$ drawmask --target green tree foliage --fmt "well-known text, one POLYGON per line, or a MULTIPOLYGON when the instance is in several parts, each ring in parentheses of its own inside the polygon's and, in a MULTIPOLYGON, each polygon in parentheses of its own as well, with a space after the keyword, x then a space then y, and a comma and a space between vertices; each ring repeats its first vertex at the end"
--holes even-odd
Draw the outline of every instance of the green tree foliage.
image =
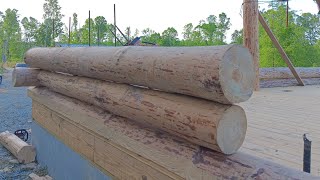
POLYGON ((161 45, 166 46, 173 46, 178 45, 178 32, 172 27, 170 27, 168 28, 162 32, 162 36, 161 45))
POLYGON ((22 48, 21 31, 18 13, 18 10, 14 9, 7 9, 2 17, 1 30, 2 41, 1 43, 3 48, 2 52, 4 56, 5 55, 8 60, 16 59, 20 59, 22 56, 22 48))
MULTIPOLYGON (((303 15, 299 16, 293 11, 289 11, 289 23, 288 27, 285 26, 286 18, 286 6, 279 6, 277 7, 263 12, 263 15, 275 35, 284 49, 295 66, 314 66, 319 64, 319 50, 312 44, 319 41, 319 37, 313 35, 315 30, 310 30, 309 28, 305 28, 302 24, 307 24, 306 21, 315 24, 309 21, 310 16, 303 15)), ((272 43, 270 39, 262 27, 260 26, 259 30, 260 58, 260 63, 261 67, 271 67, 286 66, 280 55, 277 50, 272 43)), ((312 27, 311 25, 308 26, 312 27)))
POLYGON ((231 43, 234 44, 243 44, 243 29, 239 30, 235 30, 232 34, 231 37, 231 43))
POLYGON ((40 24, 35 18, 31 17, 24 17, 21 21, 22 26, 24 30, 24 37, 26 42, 29 43, 34 43, 36 39, 36 34, 40 24))
POLYGON ((44 41, 45 46, 54 45, 54 42, 59 35, 63 33, 64 24, 61 19, 65 16, 61 14, 61 7, 58 3, 58 0, 45 0, 43 7, 44 12, 43 17, 44 21, 40 29, 42 31, 38 32, 44 35, 44 36, 40 38, 43 42, 44 41))

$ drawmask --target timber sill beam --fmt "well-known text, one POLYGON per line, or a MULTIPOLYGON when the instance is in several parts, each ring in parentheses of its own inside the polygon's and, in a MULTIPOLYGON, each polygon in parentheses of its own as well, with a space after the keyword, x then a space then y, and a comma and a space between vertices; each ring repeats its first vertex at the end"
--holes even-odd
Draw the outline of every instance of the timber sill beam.
POLYGON ((301 78, 297 72, 291 61, 287 55, 277 39, 267 24, 260 12, 259 13, 259 21, 263 27, 273 43, 279 52, 281 56, 285 62, 296 79, 298 81, 299 85, 304 86, 304 84, 301 78))

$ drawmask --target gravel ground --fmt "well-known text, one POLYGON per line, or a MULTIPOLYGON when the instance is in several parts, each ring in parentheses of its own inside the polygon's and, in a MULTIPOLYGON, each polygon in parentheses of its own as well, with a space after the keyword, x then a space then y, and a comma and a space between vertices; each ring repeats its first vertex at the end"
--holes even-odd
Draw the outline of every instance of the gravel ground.
MULTIPOLYGON (((11 78, 12 68, 4 71, 2 84, 0 86, 0 133, 7 130, 13 133, 16 129, 30 129, 32 121, 31 114, 31 99, 27 97, 27 93, 26 88, 16 88, 12 87, 11 82, 11 78)), ((35 163, 25 164, 19 164, 15 158, 0 144, 0 180, 18 180, 31 179, 27 176, 33 172, 41 176, 47 174, 46 169, 41 167, 35 163)), ((30 134, 28 142, 30 144, 30 134)))

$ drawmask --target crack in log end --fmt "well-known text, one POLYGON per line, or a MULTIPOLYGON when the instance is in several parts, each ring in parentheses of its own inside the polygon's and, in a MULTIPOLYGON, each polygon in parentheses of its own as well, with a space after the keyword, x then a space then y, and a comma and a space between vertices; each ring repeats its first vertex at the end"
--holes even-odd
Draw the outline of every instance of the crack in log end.
POLYGON ((266 171, 262 168, 258 169, 258 171, 256 173, 251 176, 251 178, 257 179, 261 179, 258 177, 266 171))
POLYGON ((211 91, 219 91, 220 88, 221 90, 221 85, 214 80, 208 80, 210 79, 206 80, 203 82, 202 83, 206 89, 210 90, 211 91))

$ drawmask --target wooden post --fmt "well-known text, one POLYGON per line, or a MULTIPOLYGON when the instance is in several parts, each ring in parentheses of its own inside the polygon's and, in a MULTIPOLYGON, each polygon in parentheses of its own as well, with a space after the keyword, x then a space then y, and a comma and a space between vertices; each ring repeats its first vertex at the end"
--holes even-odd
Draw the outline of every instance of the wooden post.
POLYGON ((267 33, 273 43, 279 52, 281 56, 285 62, 288 66, 292 73, 296 79, 298 81, 299 85, 304 86, 304 84, 302 80, 296 71, 288 56, 287 55, 274 35, 269 27, 260 12, 259 15, 259 20, 261 24, 267 33))
POLYGON ((254 90, 259 90, 259 41, 259 36, 258 15, 258 1, 247 0, 243 0, 243 34, 244 42, 243 40, 244 45, 248 48, 253 57, 253 61, 256 74, 255 79, 254 90))

